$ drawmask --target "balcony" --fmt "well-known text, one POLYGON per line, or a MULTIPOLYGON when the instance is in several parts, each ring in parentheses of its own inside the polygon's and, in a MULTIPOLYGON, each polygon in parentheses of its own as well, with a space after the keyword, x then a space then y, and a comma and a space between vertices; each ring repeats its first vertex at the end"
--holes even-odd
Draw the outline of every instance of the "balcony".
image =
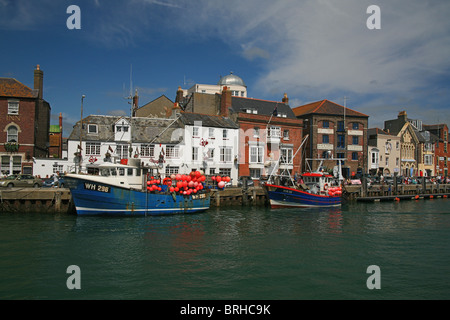
POLYGON ((267 143, 280 143, 281 135, 281 128, 279 127, 269 127, 267 131, 267 143))

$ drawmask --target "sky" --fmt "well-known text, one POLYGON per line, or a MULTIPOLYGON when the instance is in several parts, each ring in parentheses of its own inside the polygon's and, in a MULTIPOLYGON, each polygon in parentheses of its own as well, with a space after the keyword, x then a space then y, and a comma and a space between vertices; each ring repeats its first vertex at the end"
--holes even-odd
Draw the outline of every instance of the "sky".
POLYGON ((194 84, 216 84, 221 77, 232 72, 242 78, 247 85, 248 97, 278 101, 287 93, 291 108, 312 102, 327 99, 368 115, 370 127, 383 128, 385 120, 395 119, 400 111, 406 110, 409 118, 422 119, 425 124, 450 123, 450 0, 229 0, 83 0, 0 0, 0 77, 11 77, 33 88, 33 72, 37 64, 44 72, 44 99, 51 104, 52 124, 57 124, 59 113, 63 116, 64 136, 68 137, 74 124, 81 119, 81 98, 83 94, 83 118, 89 114, 130 115, 128 95, 138 89, 140 107, 164 94, 174 102, 178 86, 187 89, 194 84), (67 20, 73 21, 73 11, 66 11, 71 4, 80 8, 80 29, 68 29, 67 20), (378 5, 380 29, 368 29, 367 20, 373 21, 373 11, 366 12, 370 5, 378 5))

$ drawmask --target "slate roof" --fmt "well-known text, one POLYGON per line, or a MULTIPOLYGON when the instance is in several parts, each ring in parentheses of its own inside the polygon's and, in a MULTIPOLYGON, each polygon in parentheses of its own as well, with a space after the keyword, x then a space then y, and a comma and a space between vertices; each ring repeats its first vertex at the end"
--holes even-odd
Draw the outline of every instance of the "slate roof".
MULTIPOLYGON (((176 144, 180 142, 179 133, 173 133, 178 129, 183 128, 182 124, 179 120, 174 122, 174 119, 134 117, 132 121, 133 130, 131 130, 132 136, 132 141, 135 143, 143 142, 141 143, 150 142, 155 143, 176 144)), ((86 134, 86 128, 83 132, 82 141, 89 141, 114 142, 115 138, 114 125, 121 119, 125 119, 129 122, 129 117, 117 116, 91 115, 83 119, 83 128, 88 124, 96 124, 98 127, 98 133, 94 134, 86 134)), ((80 134, 80 120, 75 125, 68 139, 71 140, 79 140, 80 134)))
POLYGON ((214 127, 225 128, 238 129, 239 127, 235 122, 228 118, 222 117, 223 116, 218 116, 202 114, 195 113, 183 112, 180 118, 181 122, 186 125, 195 125, 195 122, 200 121, 202 122, 202 126, 207 127, 214 127))
POLYGON ((343 116, 344 114, 344 108, 345 110, 345 115, 349 117, 370 117, 367 115, 348 108, 335 103, 326 99, 324 100, 318 101, 294 108, 292 109, 295 116, 301 116, 309 114, 321 114, 343 116))
POLYGON ((6 97, 25 98, 37 98, 37 91, 32 89, 13 78, 0 78, 0 96, 6 97))
MULTIPOLYGON (((150 143, 177 144, 183 141, 184 131, 185 125, 194 125, 196 121, 202 121, 202 126, 209 127, 229 128, 238 129, 238 125, 231 120, 220 116, 215 116, 190 113, 182 113, 179 120, 162 118, 132 117, 132 122, 133 130, 131 130, 133 143, 150 143)), ((83 128, 84 126, 82 140, 86 141, 115 142, 115 137, 114 126, 120 119, 124 119, 129 123, 130 117, 117 116, 91 115, 83 119, 83 128), (92 134, 88 134, 86 129, 88 124, 96 124, 98 133, 92 134)), ((68 139, 71 140, 79 140, 80 128, 80 120, 75 125, 68 139)))
POLYGON ((296 119, 296 117, 293 111, 290 106, 282 102, 264 100, 249 98, 242 97, 232 96, 232 108, 234 112, 244 112, 248 109, 254 109, 258 110, 258 115, 267 115, 269 116, 273 114, 275 108, 277 108, 277 112, 285 114, 287 118, 296 119))

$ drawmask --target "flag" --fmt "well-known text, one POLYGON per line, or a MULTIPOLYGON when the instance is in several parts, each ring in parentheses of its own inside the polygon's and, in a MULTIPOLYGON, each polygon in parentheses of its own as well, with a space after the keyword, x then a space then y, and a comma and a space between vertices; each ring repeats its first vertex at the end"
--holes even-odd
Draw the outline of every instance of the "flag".
POLYGON ((278 104, 277 103, 273 111, 273 116, 277 116, 278 112, 277 111, 278 104))
POLYGON ((115 153, 114 152, 111 146, 109 146, 108 148, 108 152, 109 150, 111 153, 115 153))

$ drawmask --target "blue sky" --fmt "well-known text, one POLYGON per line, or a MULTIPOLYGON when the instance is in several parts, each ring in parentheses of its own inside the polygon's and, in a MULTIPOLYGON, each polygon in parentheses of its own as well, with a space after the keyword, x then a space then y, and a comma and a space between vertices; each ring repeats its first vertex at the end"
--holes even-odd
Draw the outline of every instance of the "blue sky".
POLYGON ((279 101, 287 93, 292 107, 324 99, 343 104, 346 96, 348 107, 369 115, 369 127, 383 127, 384 120, 396 118, 399 111, 406 110, 410 118, 421 119, 426 123, 450 123, 449 101, 450 95, 450 1, 446 0, 339 0, 231 0, 227 1, 207 0, 87 0, 83 1, 25 0, 0 0, 0 77, 12 77, 33 88, 33 70, 38 63, 44 72, 44 97, 51 105, 54 124, 59 113, 63 113, 65 137, 69 135, 73 125, 80 117, 81 95, 85 95, 83 114, 129 114, 129 104, 125 98, 130 92, 130 72, 133 89, 139 89, 140 106, 164 94, 173 100, 178 86, 188 89, 193 83, 214 84, 231 70, 247 83, 249 97, 279 101), (366 27, 367 7, 377 4, 381 10, 381 30, 370 30, 366 27), (79 5, 81 12, 81 30, 69 30, 65 24, 70 15, 66 13, 68 5, 79 5))

